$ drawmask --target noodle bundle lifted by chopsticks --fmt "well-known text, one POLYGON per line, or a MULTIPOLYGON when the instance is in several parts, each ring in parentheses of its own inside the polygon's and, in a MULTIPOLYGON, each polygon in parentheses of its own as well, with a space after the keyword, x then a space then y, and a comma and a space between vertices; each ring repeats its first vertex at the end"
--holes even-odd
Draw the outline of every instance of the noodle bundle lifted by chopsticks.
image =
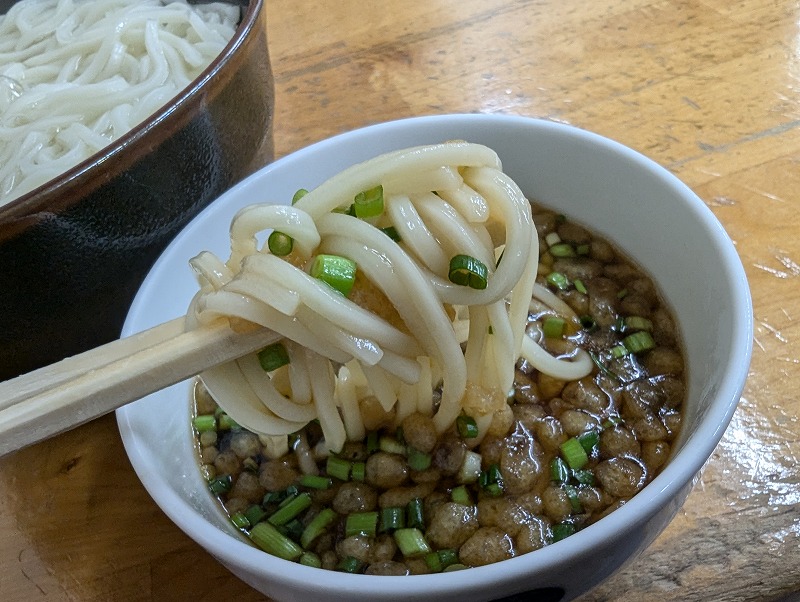
MULTIPOLYGON (((374 414, 400 422, 413 411, 431 415, 439 432, 447 430, 464 410, 476 419, 481 437, 496 423, 511 420, 506 398, 512 389, 516 362, 522 356, 545 373, 564 379, 579 378, 591 372, 591 359, 580 349, 569 358, 554 358, 525 333, 532 296, 551 306, 560 302, 535 283, 538 263, 538 238, 527 198, 503 170, 495 152, 484 146, 457 141, 391 152, 345 170, 295 200, 292 206, 259 204, 241 209, 231 223, 231 255, 226 263, 206 251, 191 261, 202 287, 189 308, 188 325, 195 326, 228 317, 239 328, 242 321, 268 327, 284 337, 276 346, 204 372, 200 377, 210 393, 234 420, 271 440, 277 455, 286 448, 286 436, 318 418, 328 449, 339 452, 346 440, 362 440, 374 414), (258 241, 272 231, 266 244, 258 241)), ((570 309, 557 308, 569 318, 578 320, 570 309)))
POLYGON ((240 17, 240 6, 221 2, 190 6, 185 0, 20 0, 0 17, 0 204, 6 203, 61 174, 110 144, 166 104, 200 74, 224 48, 233 35, 240 17))

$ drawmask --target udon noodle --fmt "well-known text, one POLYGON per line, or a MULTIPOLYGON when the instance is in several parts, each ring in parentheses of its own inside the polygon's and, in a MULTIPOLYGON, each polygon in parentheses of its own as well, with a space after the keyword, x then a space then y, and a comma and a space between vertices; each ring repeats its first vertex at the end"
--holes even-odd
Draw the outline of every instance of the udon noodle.
POLYGON ((191 5, 182 0, 21 0, 0 17, 0 204, 7 203, 81 162, 129 131, 173 98, 205 69, 233 36, 240 16, 238 6, 222 3, 191 5))
POLYGON ((502 168, 499 157, 488 147, 458 141, 391 152, 345 170, 289 205, 256 204, 238 211, 231 224, 231 254, 226 263, 207 251, 190 261, 202 285, 187 314, 190 327, 228 317, 237 328, 248 323, 263 325, 281 334, 289 362, 267 373, 254 354, 204 372, 200 377, 214 398, 235 421, 265 437, 276 457, 287 450, 287 436, 318 418, 328 450, 338 452, 346 441, 365 437, 364 405, 377 402, 385 411, 393 411, 397 424, 414 411, 433 416, 437 431, 444 433, 464 410, 476 419, 481 438, 493 421, 505 419, 517 360, 522 357, 542 372, 563 380, 575 380, 592 372, 592 359, 579 347, 559 358, 546 353, 525 330, 532 301, 556 307, 560 314, 578 323, 576 313, 535 281, 538 262, 538 239, 529 201, 502 168), (355 263, 359 278, 350 299, 307 271, 312 259, 321 254, 343 257, 355 263), (353 215, 354 197, 378 187, 382 190, 383 209, 370 218, 353 215), (485 277, 474 282, 452 277, 454 256, 471 258, 485 269, 485 277), (272 253, 263 239, 271 230, 287 236, 295 243, 290 254, 282 257, 272 253))

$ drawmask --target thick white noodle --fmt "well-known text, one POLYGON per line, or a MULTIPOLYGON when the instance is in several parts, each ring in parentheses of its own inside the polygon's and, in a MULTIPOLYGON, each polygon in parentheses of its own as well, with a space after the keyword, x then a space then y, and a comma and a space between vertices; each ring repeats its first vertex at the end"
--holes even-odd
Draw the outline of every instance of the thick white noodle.
MULTIPOLYGON (((269 327, 284 336, 291 363, 267 375, 253 356, 210 371, 209 381, 219 404, 247 427, 265 435, 285 435, 287 425, 318 418, 325 438, 321 450, 338 452, 347 439, 362 439, 366 431, 362 401, 371 396, 397 425, 414 411, 432 416, 439 433, 449 429, 463 409, 468 383, 484 388, 492 399, 504 400, 513 387, 516 361, 523 356, 540 370, 557 377, 580 378, 593 369, 582 351, 569 358, 553 358, 524 333, 535 289, 543 302, 561 311, 560 300, 548 297, 535 286, 539 244, 528 201, 514 182, 501 171, 497 154, 485 147, 460 141, 392 152, 347 169, 308 193, 292 206, 253 205, 238 212, 231 226, 231 255, 226 263, 205 253, 191 261, 202 287, 190 306, 187 324, 203 324, 226 316, 269 327), (362 289, 357 304, 305 271, 311 257, 321 253, 340 255, 356 262, 362 289), (486 264, 488 276, 484 290, 456 285, 449 281, 449 256, 467 254, 486 264), (359 219, 345 212, 357 193, 380 184, 384 187, 386 211, 377 218, 359 219), (275 229, 294 238, 295 249, 289 258, 278 258, 258 242, 275 229), (380 229, 392 225, 401 236, 398 243, 380 229), (247 421, 259 406, 266 413, 263 421, 247 421), (220 384, 222 377, 238 380, 236 384, 220 384)), ((487 429, 498 407, 476 416, 482 432, 487 429)))
POLYGON ((241 9, 231 3, 189 4, 184 0, 20 0, 0 17, 0 204, 7 203, 69 169, 116 140, 172 99, 207 67, 233 37, 241 9))

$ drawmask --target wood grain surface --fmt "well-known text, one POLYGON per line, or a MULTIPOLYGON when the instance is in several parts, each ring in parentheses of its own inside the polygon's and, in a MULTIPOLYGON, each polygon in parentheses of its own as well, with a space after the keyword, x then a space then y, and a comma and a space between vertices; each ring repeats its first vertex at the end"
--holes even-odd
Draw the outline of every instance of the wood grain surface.
MULTIPOLYGON (((268 29, 276 86, 275 147, 279 156, 334 134, 371 123, 409 116, 458 112, 502 113, 546 118, 592 130, 641 151, 677 174, 708 204, 735 241, 752 287, 756 321, 754 354, 748 383, 734 419, 679 515, 644 554, 581 601, 763 601, 793 598, 800 593, 800 394, 800 217, 800 3, 794 0, 412 0, 397 3, 368 0, 268 0, 268 29)), ((0 460, 0 598, 6 602, 38 601, 263 600, 184 535, 155 507, 128 463, 112 416, 108 416, 0 460)))

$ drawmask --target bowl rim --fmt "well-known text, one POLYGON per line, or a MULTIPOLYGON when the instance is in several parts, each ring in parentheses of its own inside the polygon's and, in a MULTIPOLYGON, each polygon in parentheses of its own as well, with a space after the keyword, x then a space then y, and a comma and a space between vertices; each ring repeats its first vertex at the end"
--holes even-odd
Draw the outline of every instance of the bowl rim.
POLYGON ((136 125, 114 141, 74 166, 35 188, 8 202, 0 204, 0 229, 4 222, 17 220, 44 210, 52 211, 54 202, 60 205, 70 203, 72 194, 59 195, 61 188, 69 186, 96 168, 102 177, 108 177, 109 173, 102 173, 103 167, 113 164, 112 160, 133 154, 133 149, 139 146, 157 146, 161 141, 150 141, 150 132, 161 128, 163 124, 179 124, 192 110, 192 100, 204 93, 210 82, 214 82, 249 38, 252 31, 257 27, 263 10, 265 0, 229 0, 240 7, 241 15, 234 34, 222 50, 201 73, 176 95, 144 121, 136 125))
MULTIPOLYGON (((703 201, 671 172, 640 153, 611 139, 569 124, 522 116, 468 113, 411 117, 374 124, 330 137, 286 155, 236 185, 222 196, 234 195, 253 178, 261 178, 288 162, 303 162, 306 156, 328 151, 345 140, 401 131, 409 126, 422 127, 439 123, 476 126, 489 125, 510 128, 537 129, 579 139, 621 156, 666 183, 713 236, 714 244, 724 261, 728 284, 738 293, 730 299, 734 320, 731 349, 726 350, 724 373, 729 376, 720 386, 699 427, 653 481, 621 508, 582 530, 577 535, 546 546, 559 553, 544 554, 528 553, 502 562, 458 572, 459 589, 498 583, 509 577, 531 572, 552 569, 568 558, 581 558, 596 545, 606 540, 609 533, 621 533, 635 525, 641 525, 691 483, 714 450, 731 420, 744 387, 752 351, 753 314, 751 297, 743 266, 732 242, 720 223, 703 201)), ((146 461, 134 444, 135 435, 128 420, 127 409, 117 409, 118 426, 129 459, 146 489, 175 524, 225 565, 258 574, 270 574, 277 582, 305 588, 323 580, 326 589, 380 593, 398 587, 408 595, 429 596, 452 591, 452 573, 394 577, 345 574, 315 569, 269 556, 245 542, 231 537, 221 538, 216 529, 210 528, 204 518, 167 487, 158 492, 158 483, 167 483, 161 475, 144 475, 146 461)), ((132 335, 131 325, 140 309, 141 298, 137 295, 122 333, 132 335)), ((153 268, 156 272, 163 258, 191 232, 193 221, 173 241, 153 268)), ((213 208, 216 201, 194 219, 202 220, 205 212, 213 208)))

